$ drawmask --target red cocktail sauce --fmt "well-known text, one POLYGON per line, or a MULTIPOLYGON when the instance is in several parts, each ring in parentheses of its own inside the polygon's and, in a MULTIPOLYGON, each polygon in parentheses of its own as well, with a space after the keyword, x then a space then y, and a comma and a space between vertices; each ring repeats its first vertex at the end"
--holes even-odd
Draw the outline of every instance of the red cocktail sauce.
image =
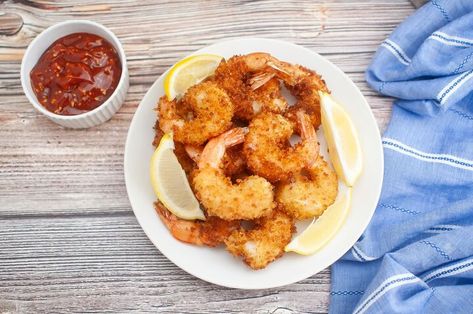
POLYGON ((117 87, 122 71, 120 59, 114 47, 105 39, 93 34, 85 33, 74 33, 61 38, 54 42, 42 55, 30 73, 31 83, 38 100, 47 110, 60 115, 77 115, 94 109, 106 101, 117 87))

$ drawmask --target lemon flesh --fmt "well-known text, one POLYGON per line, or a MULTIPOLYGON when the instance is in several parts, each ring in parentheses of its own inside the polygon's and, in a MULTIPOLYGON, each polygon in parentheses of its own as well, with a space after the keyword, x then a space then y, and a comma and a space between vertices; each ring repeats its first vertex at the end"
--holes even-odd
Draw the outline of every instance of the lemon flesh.
POLYGON ((221 56, 209 54, 202 54, 188 57, 180 61, 173 66, 167 75, 164 82, 164 88, 167 99, 172 100, 177 97, 184 95, 188 88, 199 83, 214 73, 217 67, 223 58, 221 56))
POLYGON ((360 175, 362 171, 362 153, 357 132, 350 118, 344 109, 328 94, 323 92, 319 92, 321 101, 321 114, 322 126, 329 150, 329 154, 335 170, 337 174, 347 186, 353 186, 360 175))
POLYGON ((171 135, 165 134, 161 140, 151 159, 150 168, 150 176, 153 189, 158 198, 168 210, 180 218, 190 220, 200 219, 205 221, 205 216, 190 186, 185 173, 178 161, 174 153, 174 143, 171 135))
POLYGON ((298 236, 291 241, 285 248, 285 252, 294 252, 303 255, 311 255, 320 249, 330 241, 345 221, 349 211, 351 202, 351 188, 348 188, 340 198, 336 202, 326 209, 322 215, 314 222, 310 225, 298 236))

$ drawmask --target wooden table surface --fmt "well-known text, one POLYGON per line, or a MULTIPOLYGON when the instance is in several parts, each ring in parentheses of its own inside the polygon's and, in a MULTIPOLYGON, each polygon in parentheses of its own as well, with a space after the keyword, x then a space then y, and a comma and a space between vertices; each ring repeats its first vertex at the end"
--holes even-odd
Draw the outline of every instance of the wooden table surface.
POLYGON ((168 313, 213 312, 291 313, 296 312, 324 313, 328 311, 330 284, 329 269, 298 283, 276 289, 245 291, 223 288, 199 280, 181 270, 165 258, 149 241, 136 221, 126 194, 123 171, 123 158, 125 139, 130 122, 141 99, 154 81, 177 60, 193 51, 218 41, 243 36, 253 36, 282 39, 307 47, 323 55, 347 73, 365 95, 382 130, 389 119, 391 100, 377 95, 365 83, 363 73, 378 45, 415 8, 406 0, 299 1, 279 0, 257 1, 145 1, 115 0, 100 4, 96 1, 46 1, 0 1, 0 313, 21 312, 164 312, 168 313), (131 83, 126 102, 112 120, 100 126, 85 130, 63 129, 34 110, 22 92, 19 76, 22 55, 29 42, 48 26, 68 19, 90 19, 108 26, 122 41, 128 59, 131 83))

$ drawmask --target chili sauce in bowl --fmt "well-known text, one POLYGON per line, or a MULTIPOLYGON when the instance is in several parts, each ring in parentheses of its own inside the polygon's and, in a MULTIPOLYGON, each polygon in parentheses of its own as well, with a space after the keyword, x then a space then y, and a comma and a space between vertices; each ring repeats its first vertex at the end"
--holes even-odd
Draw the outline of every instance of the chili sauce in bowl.
POLYGON ((98 125, 110 119, 120 108, 125 101, 126 96, 129 86, 129 77, 125 52, 118 38, 106 27, 96 22, 85 20, 71 20, 56 24, 46 29, 30 43, 23 57, 21 68, 21 81, 24 92, 33 107, 51 120, 63 126, 71 128, 86 128, 98 125))
POLYGON ((41 105, 51 112, 62 115, 77 115, 95 109, 111 96, 118 84, 121 74, 121 65, 119 57, 113 46, 103 38, 97 35, 88 33, 73 33, 58 39, 45 51, 31 71, 30 76, 32 86, 37 98, 41 105))

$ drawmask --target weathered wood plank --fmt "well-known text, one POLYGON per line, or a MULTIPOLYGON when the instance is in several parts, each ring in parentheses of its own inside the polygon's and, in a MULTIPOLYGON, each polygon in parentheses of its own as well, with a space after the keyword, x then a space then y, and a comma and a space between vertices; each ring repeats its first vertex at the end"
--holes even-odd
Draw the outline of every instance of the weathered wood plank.
POLYGON ((17 33, 21 28, 23 25, 23 21, 20 15, 12 13, 7 13, 3 14, 0 14, 0 35, 13 35, 17 33))
POLYGON ((155 311, 177 313, 204 310, 208 312, 253 312, 270 313, 278 308, 286 308, 296 312, 323 313, 326 309, 328 300, 329 278, 328 270, 296 284, 281 288, 256 291, 244 291, 217 287, 199 280, 179 269, 158 252, 145 236, 132 214, 111 216, 102 215, 68 218, 50 217, 0 220, 0 257, 0 309, 7 304, 14 304, 20 311, 37 312, 60 311, 66 309, 73 312, 96 311, 113 311, 132 312, 155 311))

